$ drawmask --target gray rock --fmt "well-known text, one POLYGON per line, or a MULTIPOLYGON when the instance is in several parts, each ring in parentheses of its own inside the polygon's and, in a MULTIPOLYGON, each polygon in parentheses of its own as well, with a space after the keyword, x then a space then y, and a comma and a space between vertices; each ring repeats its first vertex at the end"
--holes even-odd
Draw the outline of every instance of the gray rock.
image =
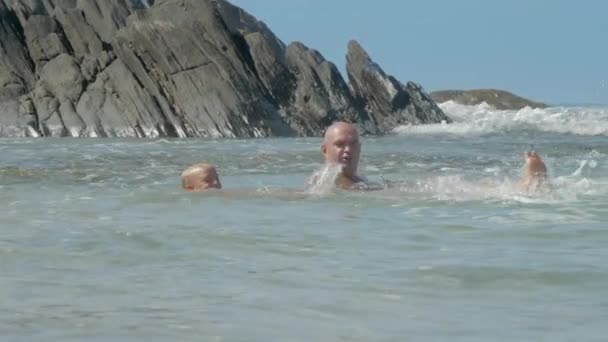
MULTIPOLYGON (((148 137, 171 136, 184 136, 178 121, 170 113, 164 112, 157 102, 146 91, 134 76, 120 60, 116 60, 104 71, 107 76, 106 81, 100 80, 89 94, 99 104, 94 107, 105 136, 125 136, 148 137)), ((90 116, 85 109, 79 109, 80 114, 90 116)), ((78 107, 83 108, 84 101, 78 107)), ((91 106, 84 106, 86 108, 91 106)))
POLYGON ((61 54, 44 65, 40 74, 40 82, 44 82, 48 91, 61 102, 67 99, 76 102, 82 93, 84 88, 84 84, 85 80, 80 70, 80 66, 75 59, 75 58, 67 54, 61 54))
MULTIPOLYGON (((113 41, 114 37, 119 29, 125 26, 128 16, 138 9, 144 8, 139 0, 78 0, 76 7, 82 11, 82 15, 90 26, 96 33, 103 42, 109 44, 113 41)), ((66 6, 61 6, 61 8, 66 8, 66 6)))
POLYGON ((40 135, 38 129, 39 126, 38 119, 34 105, 32 101, 29 97, 22 97, 20 101, 19 111, 19 115, 22 120, 19 123, 19 127, 25 127, 24 130, 19 129, 23 135, 31 137, 39 137, 40 135))
POLYGON ((24 93, 30 90, 33 86, 35 78, 34 69, 34 65, 30 57, 22 32, 22 28, 15 14, 5 5, 4 0, 0 0, 0 97, 0 101, 4 100, 8 97, 12 97, 19 93, 24 93))
POLYGON ((291 104, 287 107, 288 116, 290 123, 300 135, 321 135, 326 127, 335 121, 346 121, 360 124, 365 133, 369 133, 368 123, 369 119, 364 111, 356 107, 347 85, 334 64, 325 60, 319 52, 308 48, 301 43, 296 42, 289 45, 287 49, 287 61, 290 72, 297 78, 291 104))
POLYGON ((244 38, 248 48, 248 52, 251 56, 252 64, 251 69, 255 71, 255 74, 260 80, 270 96, 276 100, 278 104, 284 104, 289 101, 294 87, 294 77, 289 71, 285 59, 285 50, 278 46, 272 44, 272 41, 259 32, 245 34, 244 38))
POLYGON ((411 101, 411 105, 414 114, 421 123, 451 123, 452 121, 437 105, 429 94, 425 92, 421 85, 411 81, 407 83, 405 88, 410 96, 411 101))
POLYGON ((25 116, 34 116, 36 113, 33 102, 32 102, 30 98, 26 97, 23 97, 20 102, 19 111, 20 115, 25 116))
POLYGON ((66 9, 59 7, 53 11, 54 17, 60 24, 74 56, 78 58, 81 58, 88 55, 97 55, 103 52, 103 44, 95 30, 88 23, 85 18, 84 14, 81 9, 70 8, 66 9))
POLYGON ((78 137, 82 136, 84 131, 86 127, 82 119, 77 113, 75 108, 73 102, 69 100, 64 100, 66 101, 62 102, 59 108, 60 117, 61 117, 64 128, 68 136, 74 137, 78 137))
POLYGON ((197 136, 232 137, 247 137, 291 134, 289 127, 283 124, 276 107, 269 101, 263 88, 247 60, 247 48, 228 31, 213 1, 164 0, 158 3, 143 14, 132 16, 126 29, 120 32, 114 44, 116 53, 156 97, 161 96, 169 99, 175 114, 179 116, 190 135, 197 136))
POLYGON ((445 122, 451 121, 425 92, 419 85, 410 82, 405 86, 391 76, 386 74, 379 65, 373 62, 365 50, 355 41, 350 41, 348 45, 347 62, 347 73, 356 101, 366 109, 380 131, 387 132, 400 125, 445 122))
POLYGON ((139 0, 0 0, 0 135, 120 137, 251 137, 307 135, 320 135, 332 121, 341 120, 357 123, 365 133, 384 133, 401 124, 449 121, 417 84, 409 83, 404 86, 375 65, 361 48, 350 49, 348 68, 351 87, 346 83, 333 63, 326 61, 320 53, 297 42, 286 46, 266 25, 241 9, 223 0, 164 0, 143 2, 139 0))
POLYGON ((27 19, 32 15, 32 6, 33 8, 32 0, 0 0, 0 12, 3 11, 2 8, 9 9, 12 11, 11 16, 18 22, 20 27, 24 27, 27 23, 27 19))
POLYGON ((280 104, 289 101, 293 87, 294 77, 288 71, 285 59, 286 49, 284 43, 273 34, 263 22, 259 21, 240 8, 222 0, 218 5, 218 11, 245 62, 263 84, 271 96, 280 104))
POLYGON ((68 132, 66 129, 59 112, 54 110, 49 117, 40 124, 40 128, 44 136, 51 137, 63 137, 68 136, 68 132))
POLYGON ((98 59, 89 56, 85 56, 82 60, 80 65, 80 69, 82 77, 88 82, 93 82, 99 71, 99 64, 98 59))
MULTIPOLYGON (((105 77, 98 77, 96 81, 90 84, 79 100, 76 106, 76 112, 82 120, 84 124, 84 131, 81 135, 89 137, 105 137, 112 136, 112 128, 103 125, 108 123, 108 118, 114 117, 117 113, 111 105, 110 96, 106 96, 105 83, 105 77)), ((103 73, 99 75, 105 75, 103 73)), ((125 126, 123 123, 121 126, 125 126)))
POLYGON ((48 61, 63 53, 68 53, 68 48, 64 45, 65 38, 62 31, 60 31, 54 19, 44 15, 32 15, 28 19, 24 29, 27 44, 30 56, 35 63, 42 61, 48 61))
POLYGON ((33 70, 34 66, 26 47, 19 20, 13 11, 5 5, 4 0, 0 0, 0 136, 23 136, 25 132, 22 125, 23 121, 19 113, 20 103, 19 98, 30 91, 34 85, 35 75, 33 70))

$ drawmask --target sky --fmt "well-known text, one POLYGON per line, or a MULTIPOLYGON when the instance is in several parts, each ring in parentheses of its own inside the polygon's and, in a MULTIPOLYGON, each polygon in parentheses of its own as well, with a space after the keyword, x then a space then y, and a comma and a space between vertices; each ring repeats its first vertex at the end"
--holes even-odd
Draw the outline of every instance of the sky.
POLYGON ((345 76, 345 58, 347 42, 355 38, 385 72, 394 76, 404 83, 411 80, 421 84, 427 90, 493 88, 506 90, 527 98, 552 104, 608 104, 608 1, 597 0, 349 0, 228 0, 264 22, 286 44, 297 40, 317 50, 327 59, 335 63, 345 76))

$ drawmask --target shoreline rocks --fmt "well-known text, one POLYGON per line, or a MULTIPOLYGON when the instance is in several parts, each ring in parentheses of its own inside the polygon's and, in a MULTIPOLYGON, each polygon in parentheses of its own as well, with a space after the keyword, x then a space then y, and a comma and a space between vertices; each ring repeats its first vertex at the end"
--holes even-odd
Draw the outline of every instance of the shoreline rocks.
POLYGON ((222 0, 169 0, 149 1, 144 5, 140 0, 67 0, 55 1, 33 0, 0 0, 0 136, 145 137, 229 137, 320 136, 332 121, 343 120, 358 124, 365 134, 386 134, 398 125, 451 122, 420 86, 412 82, 402 84, 375 64, 364 49, 355 41, 349 42, 347 57, 348 83, 335 66, 317 51, 297 42, 286 45, 264 24, 240 8, 222 0))

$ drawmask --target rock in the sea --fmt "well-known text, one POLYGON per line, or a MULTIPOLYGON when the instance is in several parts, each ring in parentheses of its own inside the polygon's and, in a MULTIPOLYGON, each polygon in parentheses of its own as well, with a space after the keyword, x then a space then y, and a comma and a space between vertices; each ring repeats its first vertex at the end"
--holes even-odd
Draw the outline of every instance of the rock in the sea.
POLYGON ((418 85, 411 82, 404 85, 382 71, 356 42, 350 42, 347 65, 350 87, 334 64, 324 59, 320 53, 297 42, 287 46, 264 24, 243 10, 223 0, 167 0, 153 1, 127 0, 0 0, 0 135, 46 136, 137 137, 228 137, 319 136, 332 121, 343 120, 358 124, 365 133, 386 133, 399 125, 450 121, 418 85))
POLYGON ((421 86, 409 81, 406 87, 392 76, 386 74, 379 65, 373 62, 365 50, 355 41, 350 41, 348 45, 347 64, 347 72, 356 100, 372 117, 380 131, 387 131, 399 125, 410 124, 418 124, 442 122, 450 122, 450 120, 427 94, 423 91, 421 86))
POLYGON ((20 115, 21 97, 30 91, 35 81, 34 64, 32 61, 26 45, 22 26, 12 9, 5 4, 3 0, 0 0, 0 136, 5 136, 22 135, 25 120, 20 115))
POLYGON ((371 122, 366 112, 357 107, 353 97, 346 83, 333 63, 326 61, 319 52, 308 48, 301 43, 296 42, 289 45, 287 49, 287 63, 290 71, 296 78, 292 99, 286 106, 287 116, 300 135, 319 135, 323 133, 325 127, 338 120, 359 123, 365 133, 375 133, 375 127, 371 122))
POLYGON ((483 103, 485 103, 499 110, 518 110, 526 107, 537 108, 544 108, 548 106, 543 103, 532 101, 503 90, 489 89, 476 89, 474 90, 444 90, 431 92, 431 96, 437 103, 441 103, 449 101, 453 101, 460 104, 467 105, 477 105, 483 103))
POLYGON ((29 17, 24 28, 25 37, 31 59, 37 64, 46 62, 64 53, 68 53, 68 48, 65 43, 66 40, 58 26, 55 20, 45 15, 33 15, 29 17))
POLYGON ((128 26, 119 33, 113 45, 118 56, 155 98, 161 97, 169 100, 169 109, 163 115, 176 116, 188 136, 229 137, 260 137, 272 135, 292 135, 292 130, 283 122, 276 105, 272 103, 258 75, 247 44, 241 35, 231 33, 214 1, 178 0, 167 0, 158 3, 140 15, 130 17, 128 26))

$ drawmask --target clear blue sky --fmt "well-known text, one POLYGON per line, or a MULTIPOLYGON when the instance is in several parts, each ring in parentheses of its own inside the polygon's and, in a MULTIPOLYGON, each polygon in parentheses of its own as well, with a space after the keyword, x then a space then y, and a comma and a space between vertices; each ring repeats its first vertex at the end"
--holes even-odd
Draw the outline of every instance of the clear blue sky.
POLYGON ((357 39, 384 71, 404 82, 410 80, 420 83, 428 91, 444 89, 496 88, 508 90, 528 98, 553 103, 597 103, 608 104, 608 1, 598 0, 391 0, 229 0, 264 22, 284 42, 300 41, 322 53, 325 58, 333 62, 344 72, 346 46, 349 39, 357 39))

